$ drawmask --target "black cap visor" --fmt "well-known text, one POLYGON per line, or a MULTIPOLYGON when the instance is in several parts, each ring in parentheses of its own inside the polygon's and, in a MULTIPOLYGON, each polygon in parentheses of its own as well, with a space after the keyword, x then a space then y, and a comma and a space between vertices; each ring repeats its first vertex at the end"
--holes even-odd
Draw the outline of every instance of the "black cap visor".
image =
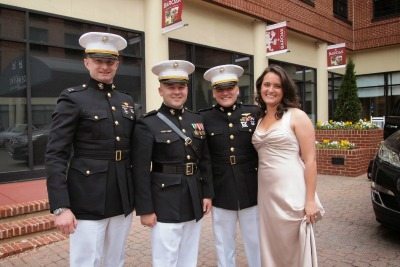
POLYGON ((188 84, 188 80, 180 79, 162 79, 164 80, 160 80, 160 83, 171 85, 172 84, 188 84))
POLYGON ((233 81, 231 82, 227 82, 216 84, 212 87, 217 90, 228 89, 234 88, 237 84, 238 83, 233 81))
POLYGON ((86 53, 87 57, 92 58, 100 58, 112 60, 118 60, 118 56, 112 54, 100 53, 86 53))

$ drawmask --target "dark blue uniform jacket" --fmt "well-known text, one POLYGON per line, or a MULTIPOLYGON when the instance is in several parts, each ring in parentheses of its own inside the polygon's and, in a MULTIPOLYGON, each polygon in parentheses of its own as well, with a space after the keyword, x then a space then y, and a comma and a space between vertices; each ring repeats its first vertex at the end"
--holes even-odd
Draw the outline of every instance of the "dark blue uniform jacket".
POLYGON ((88 84, 67 89, 61 93, 52 117, 52 124, 47 147, 46 158, 47 184, 50 206, 51 210, 63 207, 69 207, 78 219, 96 220, 122 214, 128 215, 134 208, 134 194, 132 174, 131 149, 131 143, 135 122, 135 115, 133 99, 130 95, 114 90, 114 86, 102 84, 92 79, 88 84))
POLYGON ((198 114, 186 109, 179 110, 171 109, 163 104, 159 110, 150 112, 139 119, 135 128, 134 139, 134 164, 136 215, 156 213, 158 222, 175 223, 201 219, 203 215, 202 206, 202 198, 213 198, 211 167, 202 117, 198 114), (184 140, 166 124, 157 117, 157 112, 161 112, 168 118, 192 140, 193 147, 186 146, 184 140))
POLYGON ((246 105, 238 103, 229 108, 224 108, 218 105, 207 109, 201 110, 200 113, 203 116, 211 158, 215 196, 213 200, 213 205, 217 207, 232 210, 237 210, 251 207, 257 204, 257 172, 258 160, 257 153, 252 144, 251 139, 256 126, 260 111, 258 107, 254 105, 246 105))

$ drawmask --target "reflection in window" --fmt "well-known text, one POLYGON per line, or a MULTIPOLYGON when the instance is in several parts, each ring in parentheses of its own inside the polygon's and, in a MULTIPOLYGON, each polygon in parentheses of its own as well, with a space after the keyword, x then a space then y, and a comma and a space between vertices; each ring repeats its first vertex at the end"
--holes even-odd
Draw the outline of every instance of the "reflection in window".
POLYGON ((25 36, 25 14, 24 12, 7 9, 1 9, 0 7, 0 23, 1 29, 0 34, 0 38, 8 39, 13 40, 20 40, 20 41, 24 40, 25 36))
MULTIPOLYGON (((31 86, 32 104, 40 104, 34 101, 42 101, 39 99, 45 99, 42 97, 52 97, 52 104, 55 105, 58 96, 63 89, 85 83, 88 79, 87 72, 83 64, 82 53, 75 57, 65 56, 67 49, 59 48, 53 48, 49 51, 44 52, 41 46, 36 45, 31 47, 31 55, 29 59, 31 74, 31 86)), ((50 103, 42 103, 47 105, 50 103)))
POLYGON ((14 159, 14 152, 12 144, 17 137, 22 137, 27 138, 28 128, 27 119, 26 96, 27 92, 26 69, 25 45, 21 43, 0 41, 0 50, 2 51, 0 65, 0 130, 0 172, 11 171, 17 171, 26 170, 28 166, 26 162, 16 162, 14 159))
POLYGON ((227 64, 232 63, 232 53, 223 51, 219 51, 205 47, 199 46, 194 46, 195 55, 194 56, 194 60, 198 65, 203 66, 207 68, 211 68, 211 67, 223 64, 227 64))
POLYGON ((70 47, 77 46, 75 45, 79 44, 79 39, 80 35, 75 33, 65 33, 64 35, 65 45, 70 47))
POLYGON ((368 119, 372 116, 377 117, 388 115, 390 115, 392 110, 395 105, 396 101, 400 99, 400 72, 389 72, 391 73, 386 73, 366 75, 357 76, 358 95, 361 101, 363 108, 363 117, 368 119))
POLYGON ((142 49, 141 49, 143 45, 142 42, 142 37, 140 34, 132 32, 128 32, 120 30, 111 29, 111 32, 115 34, 121 35, 123 37, 127 40, 127 46, 122 52, 123 55, 136 56, 140 56, 142 53, 142 49))
POLYGON ((48 41, 48 31, 45 29, 38 28, 34 27, 30 27, 30 40, 33 41, 43 43, 47 43, 48 41))
POLYGON ((208 107, 215 103, 212 97, 212 93, 210 83, 203 78, 205 71, 210 68, 218 65, 229 64, 234 64, 239 65, 244 68, 244 73, 239 82, 240 95, 238 100, 244 103, 254 103, 253 77, 252 66, 252 56, 246 55, 224 50, 191 44, 176 40, 169 40, 169 58, 185 60, 192 62, 196 67, 195 71, 191 76, 191 82, 189 86, 189 91, 188 100, 186 104, 189 109, 197 110, 208 107))
POLYGON ((342 82, 342 79, 343 75, 331 72, 329 72, 328 75, 328 115, 329 119, 333 119, 336 105, 336 101, 338 97, 338 92, 342 82))

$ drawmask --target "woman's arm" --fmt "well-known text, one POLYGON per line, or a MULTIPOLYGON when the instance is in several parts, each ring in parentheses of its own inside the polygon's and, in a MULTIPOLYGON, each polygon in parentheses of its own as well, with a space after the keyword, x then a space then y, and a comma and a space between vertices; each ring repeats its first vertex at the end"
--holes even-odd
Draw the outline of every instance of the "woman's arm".
POLYGON ((294 132, 299 143, 300 149, 300 155, 304 163, 305 167, 304 172, 304 176, 306 188, 305 205, 305 213, 307 217, 307 221, 313 223, 315 222, 315 217, 318 211, 315 200, 316 185, 317 171, 316 156, 315 141, 315 131, 312 123, 306 113, 299 109, 294 109, 291 122, 294 132))

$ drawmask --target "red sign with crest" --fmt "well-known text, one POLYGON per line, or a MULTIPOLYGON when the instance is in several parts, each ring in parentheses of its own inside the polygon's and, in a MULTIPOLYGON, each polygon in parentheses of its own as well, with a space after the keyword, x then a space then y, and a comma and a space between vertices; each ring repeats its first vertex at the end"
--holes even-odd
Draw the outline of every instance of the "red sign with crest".
POLYGON ((288 51, 287 46, 287 26, 286 21, 282 22, 268 26, 266 28, 266 36, 267 50, 267 54, 268 56, 287 52, 288 51))
POLYGON ((184 24, 182 20, 183 6, 183 0, 162 0, 162 32, 165 33, 179 28, 184 26, 184 24))
POLYGON ((346 48, 345 43, 339 43, 341 44, 330 45, 332 46, 327 46, 327 68, 330 69, 345 67, 346 63, 346 48))

